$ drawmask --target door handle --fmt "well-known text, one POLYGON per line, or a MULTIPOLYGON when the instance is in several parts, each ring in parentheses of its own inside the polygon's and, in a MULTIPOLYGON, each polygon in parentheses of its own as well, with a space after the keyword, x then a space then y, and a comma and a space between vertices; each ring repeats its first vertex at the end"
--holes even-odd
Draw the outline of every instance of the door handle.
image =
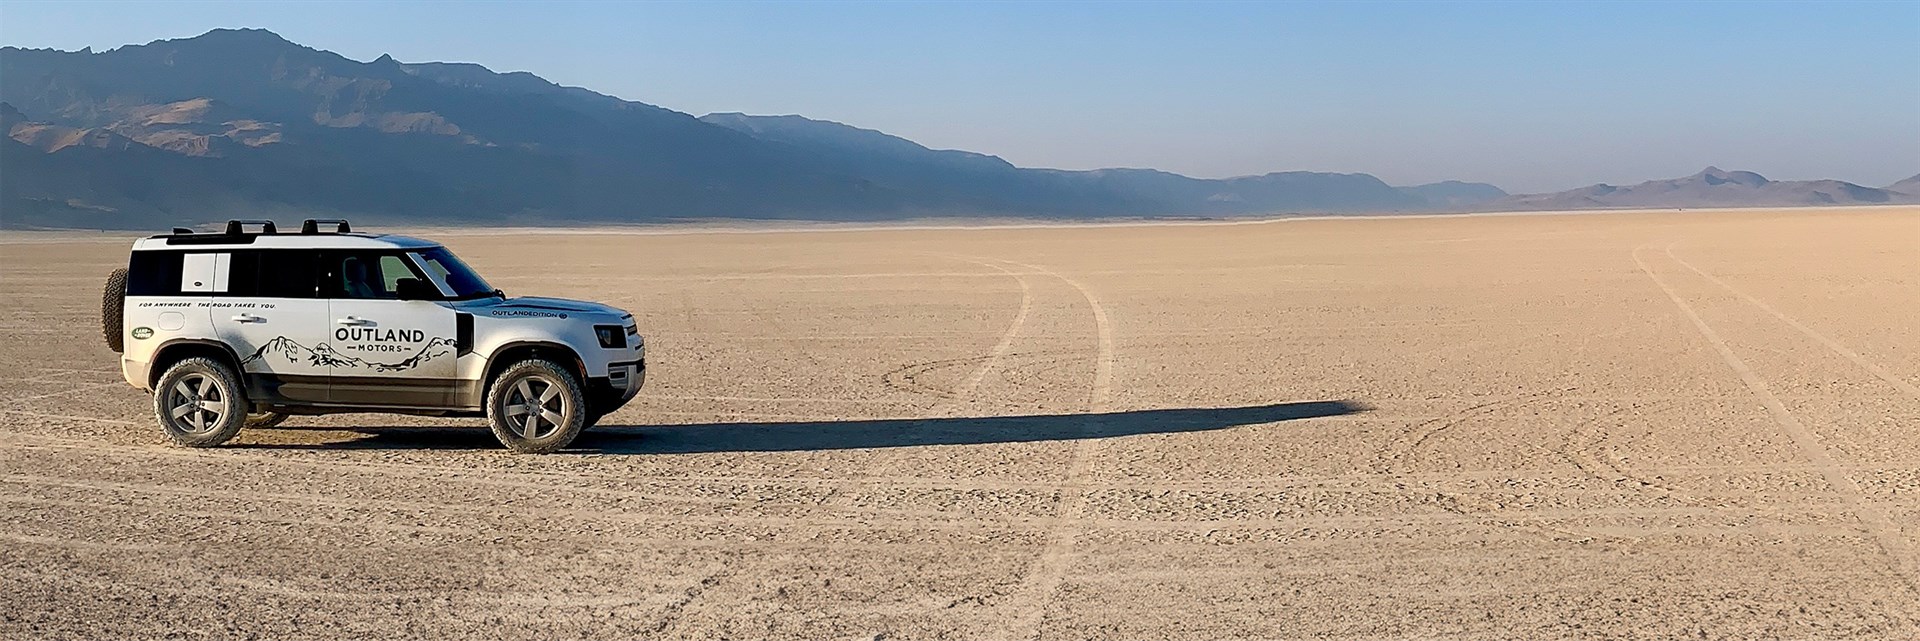
POLYGON ((249 314, 242 313, 234 316, 231 319, 236 322, 243 323, 265 322, 265 318, 256 316, 249 314))
POLYGON ((336 321, 340 325, 357 326, 374 325, 373 321, 358 318, 354 316, 347 316, 336 321))

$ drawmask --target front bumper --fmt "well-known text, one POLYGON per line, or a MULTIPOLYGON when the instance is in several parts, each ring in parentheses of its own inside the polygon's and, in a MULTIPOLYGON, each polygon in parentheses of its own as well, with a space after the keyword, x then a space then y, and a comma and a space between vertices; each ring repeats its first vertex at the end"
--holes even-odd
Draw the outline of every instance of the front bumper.
POLYGON ((589 379, 586 391, 589 402, 596 413, 604 415, 622 407, 635 396, 644 384, 646 375, 646 363, 644 359, 635 362, 609 364, 607 376, 589 379))

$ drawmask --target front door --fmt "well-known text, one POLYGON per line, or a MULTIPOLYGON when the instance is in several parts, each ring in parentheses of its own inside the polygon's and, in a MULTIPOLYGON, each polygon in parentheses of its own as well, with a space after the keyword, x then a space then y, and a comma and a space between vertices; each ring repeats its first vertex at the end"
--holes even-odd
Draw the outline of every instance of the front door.
POLYGON ((399 299, 400 281, 410 278, 428 282, 405 253, 386 251, 346 251, 323 254, 322 288, 328 295, 332 376, 330 400, 336 404, 375 406, 441 408, 454 406, 457 387, 456 313, 442 302, 399 299))
POLYGON ((287 249, 283 250, 241 250, 216 254, 212 266, 225 274, 208 282, 212 322, 220 339, 236 351, 250 399, 267 402, 323 403, 329 400, 328 379, 332 371, 328 356, 330 333, 328 302, 317 295, 316 251, 287 249))

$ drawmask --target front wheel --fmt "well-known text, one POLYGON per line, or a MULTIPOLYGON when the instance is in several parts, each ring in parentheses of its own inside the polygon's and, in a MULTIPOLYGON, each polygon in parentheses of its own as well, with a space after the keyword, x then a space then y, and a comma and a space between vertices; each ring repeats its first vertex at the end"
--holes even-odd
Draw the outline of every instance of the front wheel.
POLYGON ((177 444, 188 447, 212 447, 222 444, 237 434, 245 423, 248 406, 238 377, 228 365, 207 358, 188 358, 175 363, 166 370, 155 387, 154 397, 156 418, 166 435, 177 444))
POLYGON ((587 410, 583 393, 577 378, 566 369, 549 361, 535 359, 513 364, 494 379, 488 394, 486 410, 491 429, 500 442, 511 450, 520 453, 550 453, 568 446, 586 426, 587 410))

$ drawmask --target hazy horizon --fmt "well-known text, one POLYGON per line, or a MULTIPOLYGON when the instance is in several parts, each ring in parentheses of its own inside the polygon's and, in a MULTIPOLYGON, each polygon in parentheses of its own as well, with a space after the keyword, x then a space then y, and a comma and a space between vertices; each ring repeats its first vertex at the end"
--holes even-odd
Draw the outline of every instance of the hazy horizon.
POLYGON ((1604 182, 1618 185, 1691 174, 1706 166, 1755 171, 1777 180, 1832 178, 1878 187, 1920 172, 1920 3, 1613 5, 1130 5, 402 4, 364 12, 366 5, 193 3, 186 5, 10 3, 0 7, 0 45, 97 50, 198 35, 213 28, 264 27, 298 43, 367 62, 385 53, 407 62, 472 62, 690 113, 794 114, 887 132, 930 146, 995 154, 1021 166, 1062 168, 1145 167, 1210 178, 1296 170, 1370 173, 1396 185, 1455 180, 1490 182, 1515 193, 1555 191, 1604 182))

